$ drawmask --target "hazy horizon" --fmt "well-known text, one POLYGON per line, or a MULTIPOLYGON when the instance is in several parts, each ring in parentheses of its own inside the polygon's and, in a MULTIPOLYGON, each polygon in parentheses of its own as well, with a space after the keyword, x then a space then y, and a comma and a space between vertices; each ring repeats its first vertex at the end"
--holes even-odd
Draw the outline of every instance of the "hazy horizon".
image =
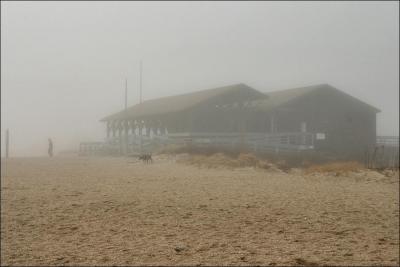
POLYGON ((123 108, 125 79, 128 78, 128 104, 133 105, 139 102, 139 60, 143 61, 143 100, 240 83, 244 83, 262 92, 326 83, 380 109, 377 118, 377 135, 399 135, 399 2, 139 2, 1 2, 1 155, 4 155, 4 132, 8 127, 11 135, 10 144, 11 156, 38 156, 47 154, 47 138, 53 138, 56 153, 62 150, 78 149, 80 141, 101 141, 105 136, 105 126, 99 119, 123 108))

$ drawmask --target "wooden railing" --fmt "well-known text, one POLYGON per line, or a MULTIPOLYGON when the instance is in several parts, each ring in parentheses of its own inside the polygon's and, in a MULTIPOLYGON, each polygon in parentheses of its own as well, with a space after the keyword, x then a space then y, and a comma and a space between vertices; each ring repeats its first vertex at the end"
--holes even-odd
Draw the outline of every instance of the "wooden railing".
POLYGON ((169 142, 177 144, 188 144, 198 146, 209 146, 228 147, 241 146, 249 148, 256 151, 275 150, 307 150, 314 149, 314 134, 300 132, 302 133, 278 133, 274 134, 246 133, 245 134, 239 133, 181 133, 168 135, 169 142))
POLYGON ((376 144, 367 148, 365 152, 365 167, 372 169, 382 169, 386 168, 395 169, 399 169, 399 136, 377 136, 376 144))
POLYGON ((377 136, 376 140, 376 144, 378 145, 395 146, 399 147, 399 136, 377 136))

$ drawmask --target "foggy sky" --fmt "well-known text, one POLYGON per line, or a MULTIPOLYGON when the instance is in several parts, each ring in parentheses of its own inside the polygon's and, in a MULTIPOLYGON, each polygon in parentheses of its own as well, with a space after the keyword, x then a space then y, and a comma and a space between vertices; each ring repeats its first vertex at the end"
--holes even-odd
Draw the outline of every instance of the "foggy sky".
POLYGON ((47 137, 52 137, 56 153, 65 149, 77 149, 80 141, 97 141, 105 138, 105 126, 99 119, 124 107, 124 78, 128 78, 129 106, 139 102, 139 60, 143 59, 143 99, 147 99, 189 92, 241 82, 263 92, 322 83, 328 83, 382 110, 378 117, 378 135, 399 135, 399 2, 338 2, 334 3, 318 2, 293 3, 289 2, 100 2, 1 2, 1 141, 4 145, 4 130, 9 127, 11 135, 11 156, 47 155, 47 137))

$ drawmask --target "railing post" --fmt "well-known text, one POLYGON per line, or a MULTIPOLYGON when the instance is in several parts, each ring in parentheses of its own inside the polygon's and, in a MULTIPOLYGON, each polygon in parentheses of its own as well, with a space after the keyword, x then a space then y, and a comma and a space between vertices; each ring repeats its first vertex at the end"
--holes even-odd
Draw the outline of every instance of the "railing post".
POLYGON ((314 133, 311 133, 311 139, 312 143, 311 144, 314 150, 314 133))

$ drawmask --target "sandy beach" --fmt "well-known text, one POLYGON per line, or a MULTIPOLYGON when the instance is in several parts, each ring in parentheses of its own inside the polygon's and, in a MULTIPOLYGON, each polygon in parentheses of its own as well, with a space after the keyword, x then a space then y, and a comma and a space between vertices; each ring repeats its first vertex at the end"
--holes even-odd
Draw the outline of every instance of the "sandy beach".
POLYGON ((341 176, 305 174, 299 170, 287 173, 251 168, 203 168, 176 162, 175 156, 156 156, 153 164, 146 165, 131 158, 100 158, 78 157, 28 158, 2 159, 1 198, 1 265, 280 265, 399 265, 399 174, 389 177, 373 171, 364 171, 341 176))

